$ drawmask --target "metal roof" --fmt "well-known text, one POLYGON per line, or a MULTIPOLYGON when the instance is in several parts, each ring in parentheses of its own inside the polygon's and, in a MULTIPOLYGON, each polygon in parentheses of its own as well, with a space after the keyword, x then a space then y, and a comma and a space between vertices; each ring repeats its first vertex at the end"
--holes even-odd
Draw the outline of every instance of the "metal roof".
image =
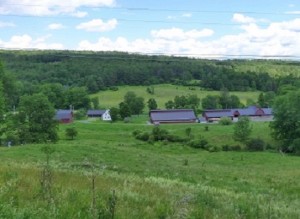
POLYGON ((171 110, 151 110, 150 113, 150 118, 152 122, 181 122, 188 121, 186 122, 196 121, 196 117, 194 111, 191 109, 175 109, 171 110))
POLYGON ((68 119, 72 119, 73 115, 72 110, 62 110, 60 109, 56 111, 55 119, 57 120, 68 119))
POLYGON ((214 118, 229 117, 233 117, 237 112, 239 115, 240 116, 254 116, 263 115, 267 116, 272 115, 272 108, 261 108, 254 106, 250 106, 247 108, 228 109, 206 110, 203 113, 203 115, 207 118, 214 118))
POLYGON ((105 110, 88 110, 87 113, 88 116, 93 116, 97 115, 101 116, 107 111, 105 110))

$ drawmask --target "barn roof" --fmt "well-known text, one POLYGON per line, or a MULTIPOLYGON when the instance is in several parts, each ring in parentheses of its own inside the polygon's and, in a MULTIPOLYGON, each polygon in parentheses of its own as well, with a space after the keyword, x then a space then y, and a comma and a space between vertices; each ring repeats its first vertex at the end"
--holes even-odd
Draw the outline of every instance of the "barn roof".
POLYGON ((151 110, 150 112, 150 116, 151 122, 168 122, 194 122, 196 121, 196 117, 194 111, 191 109, 173 109, 171 110, 151 110))
POLYGON ((72 110, 64 110, 60 109, 56 111, 55 119, 57 120, 68 119, 72 119, 73 115, 72 110))
POLYGON ((203 116, 205 116, 207 118, 215 118, 228 117, 232 117, 237 114, 239 115, 237 116, 257 116, 262 115, 267 116, 272 115, 272 108, 261 108, 254 106, 250 106, 246 108, 227 109, 208 110, 206 110, 203 112, 203 116))
POLYGON ((105 110, 88 110, 87 113, 88 116, 97 116, 97 115, 101 116, 107 111, 105 110))

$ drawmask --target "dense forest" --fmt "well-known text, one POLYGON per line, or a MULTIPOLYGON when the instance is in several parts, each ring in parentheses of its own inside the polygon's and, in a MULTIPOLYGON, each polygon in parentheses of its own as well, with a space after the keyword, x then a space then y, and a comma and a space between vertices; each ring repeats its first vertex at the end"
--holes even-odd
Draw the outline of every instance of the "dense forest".
POLYGON ((145 85, 165 83, 200 86, 209 90, 218 90, 225 88, 231 91, 247 91, 251 90, 268 91, 276 91, 282 85, 299 85, 298 78, 300 75, 300 63, 291 61, 265 60, 207 60, 178 57, 160 56, 149 56, 116 52, 96 52, 62 51, 12 51, 0 50, 0 60, 4 63, 5 71, 20 81, 22 81, 23 88, 23 93, 33 93, 36 85, 51 83, 58 83, 64 86, 71 87, 87 87, 88 92, 92 93, 110 88, 115 86, 126 85, 145 85))

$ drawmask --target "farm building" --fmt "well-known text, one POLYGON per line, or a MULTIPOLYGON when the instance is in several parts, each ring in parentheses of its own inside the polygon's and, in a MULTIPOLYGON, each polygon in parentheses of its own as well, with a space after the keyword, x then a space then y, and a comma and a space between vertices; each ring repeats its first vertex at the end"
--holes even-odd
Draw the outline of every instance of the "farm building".
POLYGON ((104 121, 111 121, 111 118, 109 110, 88 110, 87 112, 87 116, 91 118, 100 118, 104 121))
POLYGON ((149 114, 151 123, 155 124, 166 123, 195 123, 197 120, 196 116, 193 110, 191 109, 173 109, 171 110, 151 110, 149 114))
POLYGON ((249 119, 256 120, 272 120, 273 116, 272 112, 272 108, 262 108, 254 106, 249 106, 248 108, 230 109, 223 109, 205 110, 202 115, 206 120, 207 122, 211 122, 218 121, 223 117, 228 117, 232 119, 233 120, 237 119, 240 116, 247 116, 251 118, 249 119))
POLYGON ((73 111, 71 110, 64 110, 60 109, 56 111, 55 120, 59 121, 61 123, 72 123, 73 121, 73 111))

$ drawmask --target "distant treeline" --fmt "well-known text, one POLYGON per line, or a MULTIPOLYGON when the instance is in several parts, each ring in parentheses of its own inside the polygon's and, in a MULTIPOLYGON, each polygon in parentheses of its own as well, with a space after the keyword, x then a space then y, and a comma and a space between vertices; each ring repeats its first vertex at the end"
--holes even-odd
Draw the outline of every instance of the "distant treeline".
POLYGON ((225 88, 231 91, 246 91, 250 90, 271 91, 276 91, 282 84, 299 85, 298 78, 300 74, 300 64, 297 62, 292 62, 272 60, 228 60, 222 61, 163 56, 149 56, 116 52, 90 52, 68 51, 10 51, 0 50, 0 60, 4 63, 5 71, 12 74, 25 85, 23 89, 31 89, 32 86, 49 83, 59 83, 64 86, 73 87, 78 87, 85 86, 91 94, 92 93, 112 87, 123 85, 147 85, 165 83, 200 86, 209 90, 218 90, 225 88), (272 70, 277 69, 283 65, 286 72, 281 72, 277 75, 270 74, 272 70), (261 71, 257 68, 249 68, 252 64, 256 65, 258 62, 260 66, 268 66, 261 71))

